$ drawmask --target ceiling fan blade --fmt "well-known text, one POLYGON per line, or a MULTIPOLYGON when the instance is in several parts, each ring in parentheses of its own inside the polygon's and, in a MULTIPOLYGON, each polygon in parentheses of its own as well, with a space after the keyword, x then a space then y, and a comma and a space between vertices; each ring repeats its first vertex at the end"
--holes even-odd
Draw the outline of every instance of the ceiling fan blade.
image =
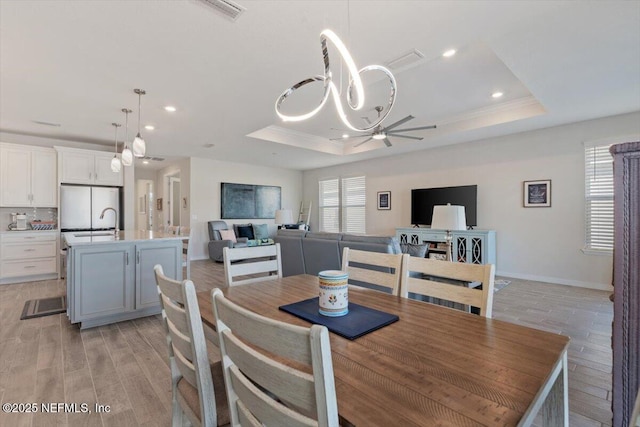
POLYGON ((354 145, 354 149, 356 147, 358 147, 363 144, 373 139, 373 137, 369 137, 369 138, 363 141, 358 143, 359 144, 354 145))
POLYGON ((420 140, 424 139, 423 137, 419 137, 403 135, 395 133, 388 133, 386 134, 392 136, 395 138, 403 138, 415 140, 420 140))
POLYGON ((408 116, 390 125, 383 128, 383 131, 387 131, 408 121, 415 118, 411 115, 408 116))
POLYGON ((392 145, 388 138, 384 138, 383 141, 387 147, 391 147, 392 145))
POLYGON ((400 129, 395 130, 395 132, 396 132, 415 131, 415 130, 436 129, 436 125, 430 125, 428 126, 424 126, 412 128, 400 129))

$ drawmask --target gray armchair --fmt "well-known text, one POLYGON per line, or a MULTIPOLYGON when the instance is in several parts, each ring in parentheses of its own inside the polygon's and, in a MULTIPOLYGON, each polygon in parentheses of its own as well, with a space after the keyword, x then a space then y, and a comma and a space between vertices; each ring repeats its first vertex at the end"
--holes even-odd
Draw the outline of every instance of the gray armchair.
POLYGON ((223 240, 218 230, 228 230, 229 228, 225 221, 218 220, 208 221, 208 229, 210 240, 208 246, 210 259, 217 262, 223 262, 223 248, 227 247, 231 248, 236 247, 245 247, 247 244, 248 238, 244 237, 236 238, 237 242, 235 243, 230 240, 223 240))

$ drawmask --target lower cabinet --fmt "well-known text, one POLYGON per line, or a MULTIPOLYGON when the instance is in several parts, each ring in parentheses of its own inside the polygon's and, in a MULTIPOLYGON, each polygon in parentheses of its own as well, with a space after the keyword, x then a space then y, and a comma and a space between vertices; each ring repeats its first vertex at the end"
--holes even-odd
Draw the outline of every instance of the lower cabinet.
MULTIPOLYGON (((477 264, 496 264, 496 232, 493 230, 463 230, 459 231, 452 231, 452 255, 453 261, 477 264)), ((396 228, 396 236, 401 244, 435 244, 440 243, 435 250, 432 248, 429 250, 437 260, 438 256, 447 253, 443 244, 446 240, 446 231, 442 230, 433 230, 429 228, 414 228, 396 228)))
POLYGON ((51 231, 13 231, 0 234, 0 284, 52 279, 57 277, 57 232, 51 231))
POLYGON ((161 264, 166 275, 177 280, 182 280, 182 244, 180 240, 135 243, 127 242, 90 245, 80 245, 69 248, 67 260, 67 290, 68 314, 72 323, 81 323, 81 329, 160 313, 160 307, 153 268, 157 264, 161 264))

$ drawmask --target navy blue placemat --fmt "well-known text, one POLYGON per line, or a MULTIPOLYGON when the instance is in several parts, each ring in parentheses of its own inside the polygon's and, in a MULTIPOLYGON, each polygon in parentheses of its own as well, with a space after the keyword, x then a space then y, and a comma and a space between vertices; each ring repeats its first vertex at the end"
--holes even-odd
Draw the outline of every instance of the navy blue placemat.
POLYGON ((398 316, 350 302, 348 314, 338 317, 331 317, 320 315, 318 311, 319 308, 318 297, 309 299, 286 305, 280 306, 279 309, 316 324, 324 325, 331 331, 348 339, 353 340, 359 337, 395 322, 399 320, 398 316))

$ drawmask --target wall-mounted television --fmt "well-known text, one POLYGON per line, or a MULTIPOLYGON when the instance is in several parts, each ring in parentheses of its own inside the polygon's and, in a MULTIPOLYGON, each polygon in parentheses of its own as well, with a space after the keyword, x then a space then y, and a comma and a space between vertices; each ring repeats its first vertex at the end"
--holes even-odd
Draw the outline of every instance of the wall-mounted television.
POLYGON ((465 186, 414 189, 411 190, 411 223, 415 225, 430 225, 432 219, 434 206, 447 204, 464 206, 465 208, 467 226, 472 227, 477 225, 477 185, 467 185, 465 186))

